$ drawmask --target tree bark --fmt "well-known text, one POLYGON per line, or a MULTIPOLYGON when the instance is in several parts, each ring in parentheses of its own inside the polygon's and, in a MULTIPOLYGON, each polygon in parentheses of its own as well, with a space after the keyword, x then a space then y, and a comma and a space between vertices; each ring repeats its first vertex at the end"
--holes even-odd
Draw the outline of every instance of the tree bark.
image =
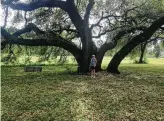
POLYGON ((113 49, 116 45, 116 43, 108 42, 110 43, 106 43, 102 45, 96 54, 97 63, 96 70, 97 71, 102 71, 103 69, 102 70, 101 66, 103 59, 104 56, 107 51, 113 49))
POLYGON ((83 41, 82 44, 82 51, 83 55, 82 53, 81 58, 82 61, 80 65, 81 65, 81 73, 85 73, 89 72, 90 60, 93 54, 96 54, 96 47, 93 42, 92 40, 92 36, 91 32, 87 26, 86 25, 86 29, 85 27, 84 30, 85 28, 84 33, 81 38, 82 40, 83 41), (84 42, 83 40, 84 38, 85 40, 84 42))
POLYGON ((98 51, 96 55, 97 61, 98 63, 97 64, 96 71, 102 70, 101 66, 102 62, 104 56, 107 51, 113 49, 115 46, 116 48, 117 43, 124 35, 135 31, 136 30, 143 30, 146 28, 144 27, 133 27, 135 28, 131 28, 127 30, 123 30, 117 33, 113 39, 113 41, 112 42, 103 44, 98 51))
POLYGON ((67 0, 68 6, 69 6, 67 10, 66 10, 68 14, 69 15, 72 22, 75 26, 79 33, 80 39, 81 37, 82 47, 82 55, 81 53, 80 57, 81 55, 80 60, 78 63, 79 67, 79 72, 81 73, 85 73, 89 72, 89 67, 91 55, 94 54, 96 46, 95 48, 95 45, 93 44, 92 37, 92 33, 90 29, 89 28, 88 18, 90 13, 89 11, 91 10, 92 6, 90 6, 87 13, 86 14, 85 20, 83 20, 78 11, 75 5, 73 0, 69 0, 68 2, 67 0))
MULTIPOLYGON (((118 69, 118 67, 123 59, 124 59, 126 55, 132 51, 139 43, 140 45, 140 41, 130 41, 130 42, 126 44, 123 48, 114 55, 112 59, 107 68, 107 71, 111 73, 114 73, 119 74, 120 73, 118 69)), ((137 36, 136 40, 140 40, 142 38, 138 37, 137 36)))

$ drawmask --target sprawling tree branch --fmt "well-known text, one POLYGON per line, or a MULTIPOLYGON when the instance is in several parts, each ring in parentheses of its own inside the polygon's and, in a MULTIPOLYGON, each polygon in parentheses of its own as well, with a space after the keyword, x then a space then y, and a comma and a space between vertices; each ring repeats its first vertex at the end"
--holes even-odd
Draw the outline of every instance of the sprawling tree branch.
POLYGON ((54 32, 61 33, 64 31, 67 31, 69 33, 74 33, 78 36, 79 36, 79 32, 75 29, 72 29, 70 25, 63 27, 60 25, 59 24, 59 29, 57 30, 53 30, 54 32))
POLYGON ((8 5, 13 9, 27 11, 31 11, 37 9, 41 7, 58 7, 66 11, 67 8, 66 3, 65 1, 55 0, 34 0, 34 2, 31 2, 27 4, 25 3, 14 3, 9 0, 2 0, 2 4, 4 5, 8 5))
POLYGON ((120 28, 123 28, 123 26, 119 27, 117 27, 110 29, 105 30, 97 35, 98 36, 91 36, 94 38, 99 38, 109 32, 111 32, 120 28))
POLYGON ((119 31, 114 37, 112 41, 113 42, 107 43, 106 43, 100 47, 101 48, 97 51, 99 52, 103 51, 102 50, 106 52, 106 51, 114 48, 117 44, 118 40, 119 40, 125 35, 129 33, 133 32, 137 30, 143 31, 148 28, 141 26, 143 27, 134 27, 130 29, 126 30, 119 31))
MULTIPOLYGON (((2 3, 3 5, 7 5, 13 9, 16 10, 30 11, 43 7, 49 7, 47 8, 54 7, 58 7, 67 12, 72 22, 76 28, 78 32, 78 36, 83 37, 84 37, 85 33, 84 28, 85 24, 84 26, 84 21, 80 15, 75 5, 74 0, 68 0, 64 1, 60 0, 33 0, 32 2, 28 3, 20 3, 7 0, 3 0, 2 3)), ((82 41, 86 41, 85 37, 83 40, 82 38, 82 41)), ((74 30, 70 29, 68 29, 72 31, 74 30)))
POLYGON ((129 28, 133 25, 130 23, 134 22, 136 25, 134 26, 137 26, 138 25, 135 19, 136 18, 130 17, 127 16, 127 15, 130 11, 134 11, 135 9, 139 7, 140 6, 136 6, 136 7, 131 8, 125 11, 122 15, 117 15, 119 16, 115 15, 108 15, 104 16, 103 13, 103 11, 101 17, 97 22, 97 23, 91 25, 90 29, 92 30, 93 28, 98 26, 100 29, 100 33, 99 31, 98 35, 92 37, 95 38, 99 38, 103 35, 104 35, 109 32, 111 32, 120 28, 124 28, 127 27, 129 28), (102 26, 101 28, 100 23, 105 19, 109 20, 108 21, 109 27, 102 31, 101 30, 102 26), (112 24, 111 19, 121 23, 124 23, 119 26, 117 27, 112 26, 112 24), (126 23, 127 23, 129 24, 124 24, 126 23))
POLYGON ((91 25, 90 29, 91 31, 94 27, 99 26, 100 22, 105 19, 107 19, 111 17, 114 18, 118 18, 122 16, 109 15, 104 16, 102 11, 102 16, 101 17, 97 22, 97 23, 91 25))
POLYGON ((141 30, 142 31, 146 29, 145 27, 135 27, 127 30, 123 30, 117 33, 114 37, 112 41, 113 42, 107 42, 101 46, 96 55, 98 64, 97 66, 97 70, 101 70, 101 66, 102 60, 104 56, 107 51, 113 49, 115 47, 116 47, 118 41, 124 36, 129 33, 133 32, 137 30, 141 30))
POLYGON ((45 32, 39 29, 35 24, 31 23, 30 22, 27 26, 20 30, 19 30, 12 35, 16 37, 17 37, 21 35, 22 34, 32 31, 33 31, 37 34, 45 34, 45 32))
POLYGON ((41 34, 46 35, 47 33, 41 30, 36 26, 33 24, 28 24, 26 27, 16 32, 12 35, 9 33, 3 28, 1 28, 1 34, 4 38, 5 39, 6 39, 8 43, 12 44, 16 44, 30 46, 55 46, 60 47, 70 52, 74 55, 81 52, 81 51, 75 44, 71 42, 66 40, 60 36, 56 34, 50 32, 50 34, 53 34, 53 38, 34 39, 30 39, 18 38, 18 36, 27 32, 33 31, 32 30, 39 34, 41 34))
POLYGON ((91 10, 93 7, 95 3, 94 0, 89 0, 89 2, 87 6, 86 11, 84 16, 84 20, 88 25, 89 19, 89 17, 91 10))
POLYGON ((67 10, 67 12, 72 22, 76 28, 80 35, 84 34, 83 33, 83 28, 84 28, 83 24, 84 22, 77 9, 75 5, 74 0, 67 0, 67 6, 69 6, 67 10))
POLYGON ((152 23, 152 25, 145 30, 143 31, 144 32, 134 37, 124 46, 116 53, 109 64, 107 68, 108 72, 117 73, 119 73, 118 68, 118 67, 121 62, 135 47, 141 43, 146 41, 150 39, 151 37, 156 31, 158 29, 163 25, 164 25, 164 17, 162 17, 152 23))

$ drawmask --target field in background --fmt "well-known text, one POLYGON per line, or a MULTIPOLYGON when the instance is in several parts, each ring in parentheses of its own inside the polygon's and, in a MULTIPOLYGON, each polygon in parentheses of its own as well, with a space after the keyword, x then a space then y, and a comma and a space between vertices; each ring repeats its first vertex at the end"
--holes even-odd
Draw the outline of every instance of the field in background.
MULTIPOLYGON (((147 61, 148 59, 148 64, 141 64, 143 66, 144 65, 145 66, 149 66, 153 64, 161 66, 163 65, 164 67, 164 58, 156 58, 158 59, 154 58, 148 58, 147 61)), ((140 66, 140 64, 135 64, 134 65, 134 61, 129 59, 130 58, 125 58, 121 63, 121 65, 129 65, 136 66, 140 66)), ((107 67, 107 66, 111 59, 111 57, 106 57, 103 59, 102 66, 103 68, 107 67)))
MULTIPOLYGON (((39 58, 39 57, 32 56, 30 62, 31 63, 26 63, 25 60, 25 56, 24 58, 23 56, 18 59, 19 60, 19 64, 22 65, 36 65, 34 64, 41 65, 39 64, 44 65, 55 65, 59 64, 58 62, 60 57, 55 58, 57 59, 53 59, 46 61, 42 62, 38 62, 39 58)), ((154 58, 148 58, 147 61, 148 59, 148 64, 164 64, 164 58, 156 58, 158 59, 154 58)), ((67 62, 66 60, 65 64, 73 64, 77 65, 77 63, 74 58, 73 56, 68 56, 67 58, 67 62)), ((109 63, 111 59, 111 57, 105 56, 102 63, 102 67, 105 68, 109 63)), ((131 58, 126 58, 120 63, 125 64, 132 64, 135 62, 132 60, 129 59, 131 58)), ((1 62, 1 65, 3 65, 5 64, 1 62)), ((11 64, 6 64, 9 65, 13 65, 11 64)))
MULTIPOLYGON (((148 58, 148 64, 164 64, 164 58, 148 58)), ((104 65, 108 64, 111 59, 111 57, 107 57, 107 55, 103 60, 103 65, 104 65)), ((121 62, 125 64, 130 63, 134 63, 134 61, 132 60, 129 59, 131 58, 126 58, 121 62)))

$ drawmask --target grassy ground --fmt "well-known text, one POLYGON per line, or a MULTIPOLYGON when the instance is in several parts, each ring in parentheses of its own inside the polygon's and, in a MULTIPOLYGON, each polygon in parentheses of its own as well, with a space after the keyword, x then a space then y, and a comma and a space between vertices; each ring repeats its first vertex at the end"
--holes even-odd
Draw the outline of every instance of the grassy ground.
MULTIPOLYGON (((1 91, 2 111, 1 115, 2 117, 2 121, 60 121, 129 121, 127 120, 136 121, 158 121, 156 120, 163 121, 164 119, 164 64, 158 64, 157 61, 151 61, 154 63, 148 64, 129 64, 125 63, 121 65, 120 69, 122 73, 119 75, 112 75, 105 72, 97 73, 97 79, 92 79, 88 76, 72 75, 68 74, 65 70, 67 68, 60 66, 43 66, 43 72, 39 73, 27 73, 23 72, 23 67, 2 67, 1 75, 1 91)), ((67 66, 73 70, 77 67, 71 66, 71 67, 67 66)))

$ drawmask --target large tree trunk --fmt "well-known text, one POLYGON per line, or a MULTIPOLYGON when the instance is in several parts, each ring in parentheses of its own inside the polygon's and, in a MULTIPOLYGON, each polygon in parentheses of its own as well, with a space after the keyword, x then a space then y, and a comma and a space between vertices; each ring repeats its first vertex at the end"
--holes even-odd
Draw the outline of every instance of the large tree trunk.
POLYGON ((113 49, 114 48, 116 44, 110 43, 111 42, 107 43, 106 43, 101 46, 96 55, 97 61, 96 71, 102 71, 103 69, 102 70, 101 66, 103 59, 104 56, 107 51, 113 49))
POLYGON ((143 42, 145 43, 141 43, 140 48, 141 46, 140 50, 141 48, 141 54, 140 55, 139 62, 137 62, 141 64, 144 63, 143 59, 145 50, 146 48, 147 42, 143 42))
POLYGON ((142 33, 136 36, 131 40, 122 48, 116 53, 110 62, 107 68, 107 71, 113 73, 121 73, 118 71, 118 67, 123 59, 138 45, 141 43, 146 41, 150 39, 152 35, 156 32, 157 29, 161 27, 164 23, 164 17, 162 17, 160 18, 153 23, 152 24, 151 26, 142 33))
POLYGON ((89 72, 89 67, 91 55, 94 54, 95 50, 95 46, 92 40, 92 33, 90 29, 89 28, 88 18, 86 18, 87 20, 82 19, 82 18, 78 12, 78 11, 74 3, 70 1, 68 1, 70 5, 69 9, 67 11, 69 15, 71 20, 75 26, 79 33, 79 37, 81 38, 82 46, 82 54, 80 56, 80 60, 78 62, 79 68, 79 72, 81 73, 85 73, 89 72))
POLYGON ((97 63, 96 68, 96 72, 104 70, 101 68, 103 57, 105 56, 99 56, 97 57, 96 55, 97 63))
POLYGON ((84 39, 86 40, 82 41, 82 51, 81 59, 80 68, 81 73, 86 73, 90 71, 89 69, 90 61, 91 58, 93 54, 96 54, 96 47, 93 42, 92 40, 92 36, 91 32, 87 26, 84 26, 87 28, 84 28, 84 33, 85 34, 81 35, 81 39, 83 40, 84 39))
POLYGON ((115 73, 119 74, 121 72, 118 71, 118 67, 123 59, 124 59, 126 55, 132 51, 140 42, 141 41, 130 41, 129 43, 124 46, 121 50, 116 53, 109 64, 107 68, 107 71, 111 73, 115 73))

